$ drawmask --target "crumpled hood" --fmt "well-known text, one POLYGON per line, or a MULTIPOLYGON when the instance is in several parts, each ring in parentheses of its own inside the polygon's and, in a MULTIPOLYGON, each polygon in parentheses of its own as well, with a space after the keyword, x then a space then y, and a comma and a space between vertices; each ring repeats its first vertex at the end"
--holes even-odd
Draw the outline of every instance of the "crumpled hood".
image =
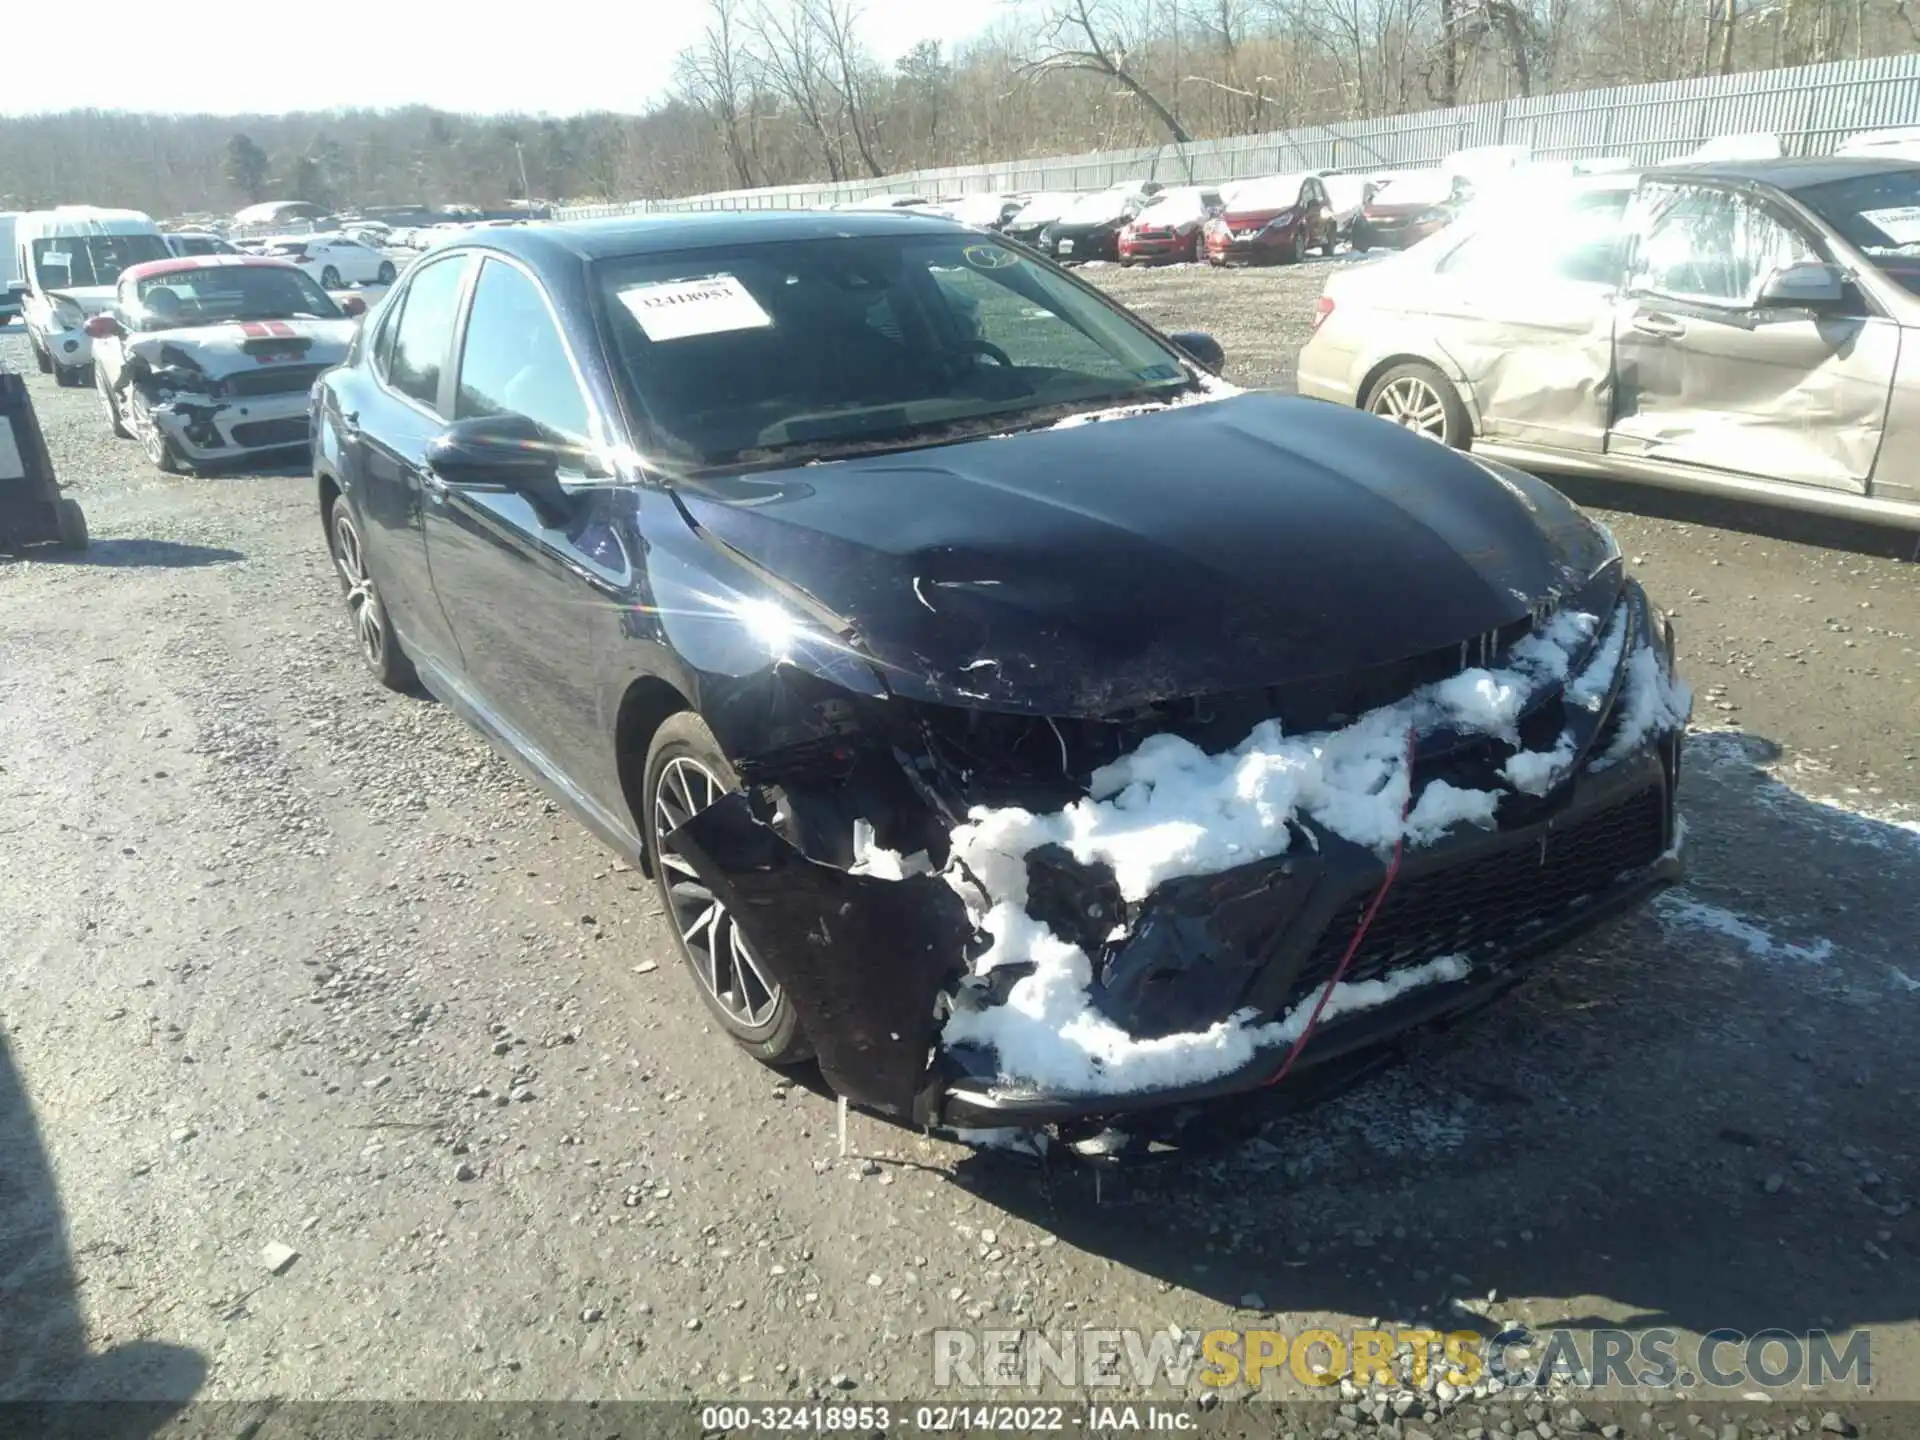
POLYGON ((238 322, 141 332, 132 338, 128 349, 155 365, 178 364, 177 360, 162 354, 163 348, 186 354, 205 374, 217 378, 280 364, 335 365, 344 360, 356 329, 356 322, 349 318, 337 320, 300 319, 238 322))
POLYGON ((109 310, 115 301, 116 290, 114 286, 68 286, 46 292, 50 300, 66 299, 79 306, 89 318, 109 310))
POLYGON ((709 538, 833 612, 897 693, 994 709, 1093 716, 1158 699, 1281 684, 1385 664, 1472 639, 1528 616, 1531 603, 1578 588, 1613 552, 1603 535, 1550 486, 1502 471, 1360 412, 1304 399, 1256 393, 1131 417, 775 472, 678 484, 676 496, 709 538))

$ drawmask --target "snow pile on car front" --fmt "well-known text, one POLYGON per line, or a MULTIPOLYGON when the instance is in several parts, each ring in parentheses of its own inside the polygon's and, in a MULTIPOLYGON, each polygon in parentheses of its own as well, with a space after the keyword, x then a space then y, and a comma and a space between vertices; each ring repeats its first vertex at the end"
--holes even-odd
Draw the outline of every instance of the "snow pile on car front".
MULTIPOLYGON (((1577 747, 1567 734, 1549 751, 1516 750, 1504 768, 1505 789, 1465 789, 1435 778, 1414 792, 1413 752, 1420 736, 1439 730, 1518 741, 1518 720, 1536 696, 1557 687, 1570 707, 1596 709, 1612 689, 1634 621, 1634 600, 1626 597, 1607 620, 1579 610, 1562 611, 1511 647, 1501 668, 1470 668, 1333 730, 1288 736, 1276 720, 1265 721, 1230 751, 1210 755, 1176 734, 1153 735, 1125 758, 1096 772, 1086 798, 1044 815, 1016 807, 978 808, 953 833, 952 857, 944 873, 987 943, 941 1032, 945 1048, 991 1052, 1006 1082, 1036 1091, 1115 1096, 1188 1087, 1242 1070, 1262 1051, 1301 1040, 1311 1025, 1387 1003, 1419 987, 1464 979, 1471 962, 1444 954, 1380 977, 1314 991, 1271 1020, 1245 1009, 1198 1031, 1139 1038, 1104 1014, 1097 1001, 1093 957, 1029 913, 1029 858, 1044 847, 1059 846, 1080 866, 1107 866, 1125 903, 1137 905, 1170 880, 1218 873, 1288 853, 1323 830, 1381 853, 1430 845, 1463 826, 1491 827, 1509 794, 1544 794, 1566 776, 1577 747), (991 983, 1006 973, 1019 976, 1003 988, 991 983)), ((1616 729, 1591 765, 1600 769, 1643 746, 1651 735, 1685 725, 1692 694, 1654 645, 1637 645, 1619 681, 1616 729)), ((1105 938, 1125 939, 1123 923, 1105 938)))

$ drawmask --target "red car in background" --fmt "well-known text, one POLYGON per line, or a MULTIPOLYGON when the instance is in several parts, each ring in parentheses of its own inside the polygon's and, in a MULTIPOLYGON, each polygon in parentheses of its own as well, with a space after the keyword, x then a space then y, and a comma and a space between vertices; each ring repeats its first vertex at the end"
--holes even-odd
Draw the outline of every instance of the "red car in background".
POLYGON ((1188 186, 1170 189, 1157 196, 1118 236, 1118 255, 1123 264, 1156 262, 1196 262, 1203 256, 1203 231, 1208 221, 1224 208, 1221 192, 1217 189, 1188 186))
POLYGON ((1266 177, 1245 181, 1232 192, 1222 213, 1205 228, 1205 256, 1211 264, 1293 262, 1302 260, 1309 249, 1318 249, 1322 255, 1333 255, 1337 242, 1339 224, 1321 178, 1310 174, 1266 177))
POLYGON ((1374 182, 1351 230, 1352 249, 1363 252, 1370 249, 1405 249, 1450 225, 1472 194, 1471 184, 1462 176, 1439 170, 1409 172, 1374 182))

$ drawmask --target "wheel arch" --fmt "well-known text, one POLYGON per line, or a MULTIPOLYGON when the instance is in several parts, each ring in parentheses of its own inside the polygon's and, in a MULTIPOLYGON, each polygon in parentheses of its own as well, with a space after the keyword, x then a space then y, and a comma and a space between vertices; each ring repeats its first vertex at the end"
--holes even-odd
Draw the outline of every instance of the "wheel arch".
POLYGON ((648 751, 660 726, 673 714, 697 708, 690 697, 673 683, 656 675, 643 675, 630 682, 621 697, 616 714, 614 744, 619 783, 640 843, 641 869, 651 877, 653 860, 647 842, 645 787, 648 751))

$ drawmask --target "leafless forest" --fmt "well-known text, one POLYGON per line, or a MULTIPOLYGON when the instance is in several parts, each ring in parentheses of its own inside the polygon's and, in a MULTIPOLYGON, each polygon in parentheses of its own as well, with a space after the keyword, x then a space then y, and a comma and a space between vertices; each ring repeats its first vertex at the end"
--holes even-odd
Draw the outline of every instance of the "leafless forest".
POLYGON ((864 43, 859 0, 707 0, 704 39, 677 58, 672 92, 644 111, 565 118, 459 115, 418 108, 263 116, 141 115, 95 110, 0 120, 0 207, 69 201, 120 202, 163 214, 226 210, 253 198, 303 198, 321 203, 496 202, 524 193, 551 199, 636 198, 790 182, 857 178, 929 166, 1157 143, 1401 113, 1473 101, 1901 52, 1920 47, 1919 0, 1008 0, 1009 10, 986 35, 950 53, 931 42, 885 64, 864 43))

